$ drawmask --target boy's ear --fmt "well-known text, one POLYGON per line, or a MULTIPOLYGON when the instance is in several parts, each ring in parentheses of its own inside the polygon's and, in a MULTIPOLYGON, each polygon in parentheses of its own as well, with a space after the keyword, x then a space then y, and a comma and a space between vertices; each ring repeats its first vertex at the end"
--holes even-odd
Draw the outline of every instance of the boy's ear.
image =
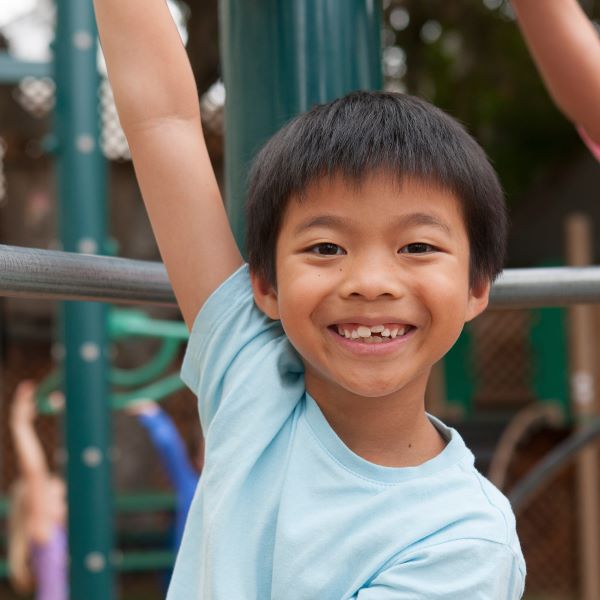
POLYGON ((255 301, 260 310, 270 318, 274 320, 279 320, 279 313, 277 293, 273 286, 261 276, 251 272, 251 283, 255 301))
POLYGON ((471 321, 473 319, 483 312, 487 308, 489 301, 489 297, 491 286, 491 282, 489 281, 472 286, 469 292, 469 300, 467 308, 465 322, 471 321))

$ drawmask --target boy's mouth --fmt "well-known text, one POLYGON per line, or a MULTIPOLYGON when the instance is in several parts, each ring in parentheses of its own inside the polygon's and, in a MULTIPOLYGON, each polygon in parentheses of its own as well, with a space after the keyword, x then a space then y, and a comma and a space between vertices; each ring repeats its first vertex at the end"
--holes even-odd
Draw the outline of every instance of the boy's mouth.
POLYGON ((374 344, 388 343, 392 340, 398 337, 403 337, 416 328, 410 324, 392 323, 387 323, 370 326, 353 323, 333 324, 330 328, 340 336, 355 341, 359 343, 374 344))

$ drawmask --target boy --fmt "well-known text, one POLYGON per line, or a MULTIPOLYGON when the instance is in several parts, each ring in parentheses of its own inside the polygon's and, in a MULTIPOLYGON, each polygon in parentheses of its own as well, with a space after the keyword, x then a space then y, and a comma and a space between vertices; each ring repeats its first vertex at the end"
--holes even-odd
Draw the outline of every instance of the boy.
POLYGON ((206 447, 203 475, 191 508, 168 596, 171 600, 317 599, 516 599, 522 595, 525 569, 512 513, 506 499, 473 468, 473 458, 457 433, 424 412, 424 393, 430 369, 455 342, 465 322, 486 309, 491 281, 501 268, 507 221, 500 186, 480 147, 453 120, 421 100, 394 94, 356 93, 293 120, 258 155, 251 177, 248 208, 249 268, 245 266, 234 243, 204 145, 194 81, 184 51, 163 0, 95 0, 101 38, 118 107, 153 227, 185 320, 192 331, 181 375, 197 395, 206 447))

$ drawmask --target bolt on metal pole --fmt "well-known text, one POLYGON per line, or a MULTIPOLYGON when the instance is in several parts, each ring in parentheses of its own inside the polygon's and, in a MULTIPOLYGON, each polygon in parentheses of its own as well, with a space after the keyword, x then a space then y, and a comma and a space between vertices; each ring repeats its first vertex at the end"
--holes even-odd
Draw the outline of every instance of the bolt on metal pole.
MULTIPOLYGON (((112 562, 113 540, 112 489, 109 443, 108 372, 106 326, 106 305, 96 303, 68 302, 63 305, 62 315, 63 323, 65 390, 67 400, 65 426, 67 454, 67 467, 70 597, 75 599, 110 600, 116 597, 112 562)), ((56 126, 59 143, 58 174, 61 237, 63 246, 66 251, 95 254, 102 252, 105 238, 106 182, 105 165, 99 146, 97 39, 92 3, 79 0, 57 0, 57 32, 55 46, 55 76, 57 88, 56 126)))
POLYGON ((276 130, 294 115, 358 89, 380 89, 382 84, 380 52, 380 2, 375 0, 221 0, 220 28, 222 64, 227 97, 225 107, 225 174, 227 203, 231 224, 240 248, 244 250, 244 206, 248 167, 256 152, 276 130))

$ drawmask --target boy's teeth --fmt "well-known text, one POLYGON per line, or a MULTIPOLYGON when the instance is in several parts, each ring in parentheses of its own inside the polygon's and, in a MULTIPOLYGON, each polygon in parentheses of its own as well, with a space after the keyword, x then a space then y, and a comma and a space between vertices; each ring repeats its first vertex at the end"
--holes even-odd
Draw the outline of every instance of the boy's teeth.
POLYGON ((389 338, 393 339, 398 336, 402 336, 409 330, 410 326, 406 325, 401 327, 387 328, 383 325, 377 325, 370 327, 362 325, 359 326, 355 329, 348 329, 338 325, 337 330, 339 334, 347 339, 351 339, 355 340, 359 338, 363 341, 369 343, 380 343, 384 340, 381 338, 389 338), (381 336, 373 336, 374 333, 379 333, 381 336))

